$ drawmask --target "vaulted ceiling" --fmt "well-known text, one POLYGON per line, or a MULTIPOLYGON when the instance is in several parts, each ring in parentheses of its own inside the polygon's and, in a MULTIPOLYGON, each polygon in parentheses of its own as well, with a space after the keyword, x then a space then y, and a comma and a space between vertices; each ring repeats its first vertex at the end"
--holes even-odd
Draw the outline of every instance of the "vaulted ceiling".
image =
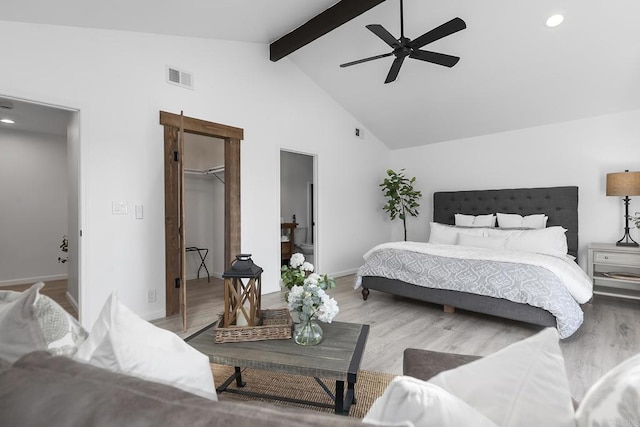
MULTIPOLYGON (((366 24, 381 24, 397 38, 400 33, 399 0, 386 1, 292 53, 285 60, 290 60, 388 146, 395 149, 501 132, 640 108, 640 26, 637 21, 640 11, 638 0, 539 0, 526 2, 506 0, 404 0, 405 37, 414 38, 458 15, 467 23, 466 29, 428 45, 427 49, 462 57, 456 66, 448 68, 416 60, 405 61, 397 80, 389 84, 383 83, 394 57, 390 57, 342 69, 338 64, 391 51, 387 45, 365 28, 366 24), (554 13, 564 13, 565 21, 557 28, 548 28, 544 22, 554 13)), ((150 0, 95 2, 83 0, 24 0, 3 2, 1 20, 6 20, 179 35, 270 44, 333 5, 336 0, 184 0, 177 2, 150 0)))

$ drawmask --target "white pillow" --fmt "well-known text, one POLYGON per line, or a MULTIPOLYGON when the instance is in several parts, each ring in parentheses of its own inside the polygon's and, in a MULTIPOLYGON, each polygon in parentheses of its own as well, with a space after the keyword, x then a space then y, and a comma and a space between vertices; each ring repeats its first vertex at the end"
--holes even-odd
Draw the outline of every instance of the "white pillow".
POLYGON ((461 228, 449 225, 431 222, 430 227, 429 243, 454 245, 457 244, 459 234, 465 234, 479 236, 483 236, 487 233, 485 229, 477 228, 461 228))
POLYGON ((464 402, 436 385, 407 376, 398 376, 387 387, 382 395, 373 404, 363 419, 363 422, 378 425, 397 425, 396 423, 405 423, 416 426, 453 426, 496 427, 498 426, 481 413, 464 402))
POLYGON ((575 427, 574 411, 563 359, 558 342, 558 334, 555 328, 546 328, 538 334, 511 345, 491 355, 454 369, 440 373, 429 381, 461 399, 501 427, 538 427, 542 426, 575 427))
MULTIPOLYGON (((46 285, 42 282, 38 282, 23 292, 7 291, 0 291, 0 309, 6 305, 15 304, 24 298, 29 298, 29 307, 23 307, 21 311, 16 309, 13 314, 14 318, 10 320, 17 326, 22 322, 22 326, 18 326, 16 330, 7 332, 6 336, 15 335, 15 333, 23 333, 22 329, 30 331, 24 335, 33 334, 37 335, 36 343, 44 339, 44 345, 36 345, 37 349, 49 351, 53 355, 71 356, 76 353, 79 345, 86 339, 88 334, 76 319, 72 316, 61 306, 48 296, 40 293, 41 289, 46 285), (29 321, 37 323, 32 325, 28 325, 29 321), (34 333, 34 329, 40 330, 34 333)), ((17 351, 18 347, 14 346, 13 350, 17 351)), ((25 335, 21 340, 27 340, 25 335)))
POLYGON ((458 245, 474 247, 497 250, 504 250, 507 237, 487 237, 467 235, 463 234, 458 234, 458 245))
POLYGON ((75 358, 98 367, 173 386, 209 399, 217 400, 213 376, 211 372, 209 358, 193 348, 172 332, 157 327, 139 317, 125 306, 118 302, 115 291, 107 300, 88 338, 80 347, 75 358))
POLYGON ((640 422, 640 355, 636 355, 622 363, 610 371, 590 388, 580 403, 576 415, 578 427, 615 426, 637 426, 640 422))
POLYGON ((490 237, 508 237, 504 248, 508 250, 531 252, 555 256, 561 258, 565 258, 568 251, 568 246, 566 236, 566 229, 559 226, 555 226, 546 228, 529 230, 503 230, 495 229, 487 231, 490 237))
POLYGON ((481 227, 495 227, 496 216, 492 214, 473 216, 475 215, 456 214, 454 215, 455 221, 455 225, 458 226, 481 227))
POLYGON ((536 229, 545 228, 549 217, 544 214, 536 214, 524 216, 517 214, 513 214, 497 213, 497 217, 498 227, 505 228, 527 228, 536 229))

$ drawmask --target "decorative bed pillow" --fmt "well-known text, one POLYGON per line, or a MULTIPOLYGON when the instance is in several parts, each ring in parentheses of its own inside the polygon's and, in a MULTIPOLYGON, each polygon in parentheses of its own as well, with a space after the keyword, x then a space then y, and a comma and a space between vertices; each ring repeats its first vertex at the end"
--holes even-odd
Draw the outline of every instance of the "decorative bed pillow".
POLYGON ((107 300, 88 338, 78 350, 76 359, 106 369, 173 386, 212 400, 217 399, 209 358, 186 343, 174 333, 157 327, 142 319, 118 301, 115 291, 107 300))
POLYGON ((640 355, 636 355, 622 363, 610 371, 590 388, 580 403, 576 415, 578 427, 621 426, 634 426, 640 424, 640 355))
POLYGON ((525 228, 536 229, 545 228, 549 217, 544 214, 536 214, 525 216, 514 214, 496 213, 497 217, 498 227, 503 228, 525 228))
POLYGON ((495 227, 496 220, 496 216, 492 214, 473 216, 475 215, 455 214, 455 226, 480 227, 495 227))
POLYGON ((0 291, 0 358, 12 363, 27 353, 38 350, 46 350, 46 344, 35 315, 34 303, 38 295, 38 290, 44 285, 38 284, 21 293, 9 291, 0 291))
POLYGON ((402 423, 415 426, 451 426, 498 427, 494 423, 481 413, 453 395, 433 384, 408 376, 398 376, 387 387, 382 395, 377 399, 364 417, 363 422, 378 425, 398 425, 402 423))
POLYGON ((506 237, 491 237, 475 236, 463 234, 458 234, 458 245, 489 249, 498 250, 504 250, 507 239, 506 237))
MULTIPOLYGON (((23 305, 19 310, 15 306, 12 312, 12 316, 17 316, 21 318, 12 320, 22 323, 26 331, 23 340, 27 340, 28 335, 32 337, 32 346, 27 346, 32 350, 46 350, 55 355, 70 356, 74 355, 78 347, 87 337, 87 333, 77 320, 52 299, 39 293, 40 289, 45 286, 41 281, 24 292, 0 291, 0 307, 15 303, 20 306, 28 299, 30 306, 23 305), (31 331, 34 327, 38 327, 38 333, 31 331), (44 348, 41 344, 41 338, 44 342, 44 348)), ((0 335, 4 336, 15 333, 22 333, 19 328, 15 330, 8 330, 0 335)), ((19 354, 28 347, 22 349, 15 347, 16 355, 20 356, 26 353, 19 354)), ((0 325, 0 331, 6 328, 0 325)))
POLYGON ((559 226, 547 227, 549 228, 526 230, 507 230, 493 229, 488 231, 489 237, 507 237, 505 249, 510 250, 530 252, 550 255, 562 258, 566 258, 568 247, 566 236, 566 229, 559 226))
POLYGON ((489 356, 477 360, 452 370, 442 372, 428 381, 456 396, 501 427, 543 426, 568 427, 575 427, 575 416, 563 359, 558 342, 558 334, 555 328, 546 328, 542 332, 507 347, 489 356))
POLYGON ((458 241, 458 234, 464 234, 478 236, 484 236, 488 232, 483 228, 466 228, 431 222, 430 227, 429 243, 455 245, 458 241))

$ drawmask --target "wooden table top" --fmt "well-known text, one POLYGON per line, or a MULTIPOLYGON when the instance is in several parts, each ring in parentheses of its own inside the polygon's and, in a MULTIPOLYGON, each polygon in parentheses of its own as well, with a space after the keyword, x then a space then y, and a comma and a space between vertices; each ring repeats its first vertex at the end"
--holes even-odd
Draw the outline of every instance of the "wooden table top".
POLYGON ((293 339, 281 340, 269 340, 233 343, 214 343, 213 326, 191 339, 187 342, 201 352, 209 356, 211 363, 275 371, 355 383, 357 374, 362 359, 370 325, 340 322, 324 323, 318 322, 323 330, 323 341, 317 346, 302 346, 295 343, 293 339))

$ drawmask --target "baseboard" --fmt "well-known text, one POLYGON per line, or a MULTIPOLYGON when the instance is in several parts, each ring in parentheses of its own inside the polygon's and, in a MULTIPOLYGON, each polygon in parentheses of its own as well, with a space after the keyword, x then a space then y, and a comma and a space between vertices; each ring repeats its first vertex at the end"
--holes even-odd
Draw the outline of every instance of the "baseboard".
POLYGON ((30 284, 39 282, 43 282, 59 280, 64 280, 68 278, 67 274, 61 274, 63 275, 42 276, 38 277, 24 278, 0 281, 0 287, 26 284, 30 284))
POLYGON ((70 304, 76 311, 77 312, 79 312, 79 305, 75 298, 67 291, 65 294, 67 300, 70 304))
POLYGON ((347 270, 330 274, 330 276, 336 278, 345 276, 357 274, 358 268, 354 268, 356 269, 347 270))

